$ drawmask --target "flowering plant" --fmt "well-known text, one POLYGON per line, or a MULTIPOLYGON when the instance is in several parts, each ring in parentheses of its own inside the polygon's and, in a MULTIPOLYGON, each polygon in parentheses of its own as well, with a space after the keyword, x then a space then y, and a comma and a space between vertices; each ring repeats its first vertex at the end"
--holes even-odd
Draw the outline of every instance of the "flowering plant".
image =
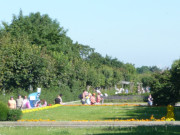
POLYGON ((45 119, 46 120, 40 119, 33 119, 27 120, 21 119, 23 120, 18 120, 18 122, 55 122, 55 120, 45 119))
POLYGON ((57 104, 51 106, 41 107, 37 108, 29 109, 22 110, 22 113, 27 113, 32 112, 39 111, 43 110, 57 107, 61 106, 63 105, 57 104))
POLYGON ((172 105, 168 105, 167 108, 167 119, 169 120, 174 119, 174 107, 172 105))

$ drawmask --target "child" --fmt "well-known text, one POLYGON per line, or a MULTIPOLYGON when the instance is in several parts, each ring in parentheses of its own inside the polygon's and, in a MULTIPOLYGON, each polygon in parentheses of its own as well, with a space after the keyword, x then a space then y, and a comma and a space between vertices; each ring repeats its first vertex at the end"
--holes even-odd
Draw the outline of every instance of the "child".
POLYGON ((91 97, 91 93, 89 93, 86 97, 86 102, 89 106, 91 104, 90 97, 91 97))

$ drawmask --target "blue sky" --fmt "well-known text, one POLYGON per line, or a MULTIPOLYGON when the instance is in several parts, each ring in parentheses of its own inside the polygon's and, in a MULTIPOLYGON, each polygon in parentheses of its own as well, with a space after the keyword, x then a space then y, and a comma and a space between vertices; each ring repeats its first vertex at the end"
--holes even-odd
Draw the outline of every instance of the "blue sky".
POLYGON ((48 14, 53 20, 56 19, 64 29, 68 29, 67 35, 75 42, 77 41, 82 44, 95 48, 95 51, 105 56, 106 54, 125 63, 131 63, 138 67, 145 65, 148 66, 153 66, 155 65, 161 68, 170 67, 173 61, 180 58, 180 0, 50 0, 11 0, 0 0, 0 21, 11 23, 13 13, 17 16, 21 8, 25 16, 32 12, 39 12, 42 14, 48 14))

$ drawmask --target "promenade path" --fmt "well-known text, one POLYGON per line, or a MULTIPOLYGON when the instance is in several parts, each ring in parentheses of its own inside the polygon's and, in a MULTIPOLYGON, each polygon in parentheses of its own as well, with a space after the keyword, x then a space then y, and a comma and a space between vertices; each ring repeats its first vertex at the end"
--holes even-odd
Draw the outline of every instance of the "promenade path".
POLYGON ((93 122, 90 121, 86 122, 81 122, 63 121, 57 121, 53 122, 0 122, 0 127, 106 127, 112 126, 117 127, 129 127, 146 126, 165 126, 169 125, 174 126, 180 126, 180 121, 145 121, 147 122, 139 121, 134 121, 116 122, 107 122, 103 121, 93 122))

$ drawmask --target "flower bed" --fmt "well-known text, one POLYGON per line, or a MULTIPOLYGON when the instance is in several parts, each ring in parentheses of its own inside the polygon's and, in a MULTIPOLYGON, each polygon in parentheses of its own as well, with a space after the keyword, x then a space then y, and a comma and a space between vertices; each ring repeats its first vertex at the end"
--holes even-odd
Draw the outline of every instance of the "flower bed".
POLYGON ((21 119, 23 120, 18 120, 18 122, 55 122, 55 120, 45 119, 33 119, 27 120, 21 119))
POLYGON ((109 120, 72 120, 72 122, 98 122, 102 121, 109 122, 118 122, 133 121, 175 121, 175 119, 171 118, 167 118, 163 117, 160 119, 155 119, 153 115, 149 118, 151 119, 132 119, 134 118, 130 119, 122 120, 121 119, 109 120))
POLYGON ((51 106, 41 107, 37 108, 29 109, 22 110, 22 113, 27 113, 32 112, 39 111, 43 110, 57 107, 61 106, 63 105, 57 104, 51 106))

